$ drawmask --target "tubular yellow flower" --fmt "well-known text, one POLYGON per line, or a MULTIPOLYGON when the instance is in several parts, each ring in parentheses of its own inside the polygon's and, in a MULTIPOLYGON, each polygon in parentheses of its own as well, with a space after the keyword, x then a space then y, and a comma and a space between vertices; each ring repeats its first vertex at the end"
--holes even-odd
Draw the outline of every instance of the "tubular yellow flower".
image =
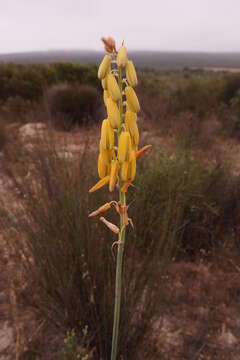
POLYGON ((114 131, 110 124, 109 120, 108 119, 104 119, 106 120, 103 120, 101 130, 101 138, 100 142, 103 149, 108 150, 109 150, 113 149, 114 145, 114 131))
POLYGON ((136 153, 136 158, 140 158, 144 153, 151 151, 152 147, 152 145, 147 145, 145 146, 138 151, 136 153))
POLYGON ((107 76, 105 76, 101 81, 102 87, 104 90, 107 90, 107 76))
POLYGON ((130 166, 130 175, 131 181, 133 181, 135 177, 136 173, 136 157, 131 161, 130 166))
POLYGON ((105 106, 107 106, 107 99, 109 98, 109 94, 108 90, 104 90, 103 97, 105 106))
POLYGON ((128 60, 126 66, 126 77, 128 82, 130 86, 135 87, 138 83, 137 76, 134 65, 132 61, 128 60))
POLYGON ((93 217, 99 215, 99 214, 108 210, 111 208, 111 204, 110 203, 106 203, 100 207, 96 210, 92 212, 87 216, 89 217, 93 217))
POLYGON ((103 217, 100 217, 100 221, 102 221, 110 230, 116 234, 119 234, 120 231, 118 227, 112 223, 108 221, 103 217))
POLYGON ((126 130, 129 131, 130 134, 132 138, 134 145, 137 146, 139 142, 139 132, 136 120, 137 120, 137 116, 134 112, 127 110, 125 114, 125 120, 126 130))
POLYGON ((118 151, 118 159, 120 163, 122 163, 129 160, 129 155, 131 148, 131 139, 130 135, 128 131, 123 131, 120 136, 119 138, 118 151))
POLYGON ((106 101, 107 105, 107 112, 109 121, 113 129, 114 128, 119 128, 120 124, 120 113, 116 102, 115 102, 110 98, 109 97, 106 101))
POLYGON ((109 69, 111 63, 111 59, 112 59, 110 55, 105 55, 99 67, 98 72, 98 77, 99 79, 103 79, 106 75, 109 69))
POLYGON ((110 170, 110 163, 108 164, 105 163, 103 159, 101 154, 99 154, 98 159, 98 174, 100 179, 101 179, 108 175, 110 170))
POLYGON ((129 163, 128 161, 124 161, 121 166, 121 179, 124 181, 128 180, 130 178, 129 173, 129 163))
POLYGON ((100 153, 102 157, 103 164, 107 165, 110 164, 112 156, 112 150, 107 150, 102 147, 101 140, 99 146, 100 153))
POLYGON ((97 182, 93 187, 89 189, 90 194, 91 193, 99 189, 109 183, 110 177, 108 174, 107 176, 106 176, 97 182))
POLYGON ((116 101, 120 100, 121 96, 121 93, 119 87, 115 78, 110 72, 107 76, 107 86, 109 95, 112 99, 112 100, 116 101))
POLYGON ((138 113, 140 111, 140 107, 138 99, 136 94, 133 88, 129 86, 128 85, 125 89, 125 91, 127 102, 129 109, 130 110, 136 113, 138 113))
POLYGON ((118 176, 119 164, 118 160, 112 160, 111 163, 110 177, 109 186, 109 190, 111 193, 114 189, 117 182, 118 176))
POLYGON ((119 50, 117 56, 117 63, 119 67, 123 67, 126 66, 127 60, 127 54, 126 47, 123 45, 122 45, 119 50))

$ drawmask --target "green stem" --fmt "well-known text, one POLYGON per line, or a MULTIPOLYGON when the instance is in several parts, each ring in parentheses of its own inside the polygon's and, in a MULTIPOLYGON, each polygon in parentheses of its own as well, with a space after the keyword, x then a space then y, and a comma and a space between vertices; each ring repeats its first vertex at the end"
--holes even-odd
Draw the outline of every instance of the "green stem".
MULTIPOLYGON (((115 290, 114 318, 113 329, 112 343, 111 360, 116 360, 117 356, 118 341, 119 333, 120 312, 121 302, 122 277, 123 260, 125 239, 126 228, 124 224, 124 217, 122 213, 120 216, 120 231, 118 240, 119 240, 118 246, 117 263, 116 267, 115 290)), ((119 103, 119 108, 121 120, 121 123, 118 134, 120 135, 122 130, 122 124, 123 106, 122 97, 119 103)), ((123 207, 126 206, 126 195, 120 190, 119 192, 120 202, 123 207)), ((118 81, 121 93, 122 93, 122 77, 121 68, 119 68, 119 74, 118 81)), ((119 179, 120 184, 118 185, 121 190, 121 180, 119 179)))

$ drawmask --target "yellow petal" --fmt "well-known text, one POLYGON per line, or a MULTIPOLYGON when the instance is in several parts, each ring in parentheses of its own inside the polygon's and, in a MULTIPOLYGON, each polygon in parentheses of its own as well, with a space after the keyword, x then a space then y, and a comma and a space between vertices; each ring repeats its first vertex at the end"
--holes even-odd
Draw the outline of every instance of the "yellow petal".
POLYGON ((121 96, 121 93, 117 82, 114 76, 110 73, 107 76, 107 86, 109 95, 112 99, 112 100, 116 101, 120 100, 121 96))
POLYGON ((136 173, 136 157, 131 161, 130 166, 130 177, 132 181, 134 180, 136 173))
POLYGON ((130 176, 129 175, 129 163, 128 161, 124 161, 121 166, 121 179, 124 181, 128 180, 130 176))
POLYGON ((112 223, 108 221, 103 217, 100 217, 100 221, 102 221, 110 230, 116 234, 119 234, 120 231, 118 227, 112 223))
POLYGON ((110 124, 109 120, 108 119, 104 119, 102 123, 101 132, 101 138, 100 142, 103 149, 107 150, 111 150, 114 146, 114 131, 110 124))
POLYGON ((126 65, 126 77, 128 82, 130 86, 135 87, 137 84, 138 83, 136 71, 134 66, 133 62, 129 60, 126 65))
POLYGON ((140 107, 138 99, 136 94, 133 88, 129 86, 128 85, 125 89, 125 91, 128 107, 130 110, 136 113, 138 113, 140 111, 140 107))
POLYGON ((101 179, 108 175, 109 174, 109 170, 110 168, 109 164, 106 164, 103 159, 101 154, 99 154, 98 159, 98 174, 100 179, 101 179))
POLYGON ((105 76, 101 81, 102 86, 104 90, 107 90, 107 76, 105 76))
POLYGON ((100 153, 102 157, 102 160, 105 165, 109 165, 107 164, 111 163, 112 155, 112 150, 108 150, 104 149, 101 143, 101 140, 100 143, 99 147, 100 153))
POLYGON ((115 128, 119 128, 120 124, 120 113, 117 104, 110 98, 109 97, 106 101, 107 105, 107 112, 109 121, 113 129, 115 128))
POLYGON ((129 153, 131 149, 131 139, 130 135, 128 131, 123 131, 120 135, 119 139, 118 148, 118 159, 120 163, 122 163, 129 160, 129 153))
POLYGON ((127 54, 126 47, 123 45, 122 45, 119 50, 117 56, 117 63, 119 67, 123 67, 126 66, 127 60, 127 54))
POLYGON ((106 90, 104 90, 103 97, 104 102, 105 106, 107 106, 107 102, 106 102, 109 97, 109 92, 106 90))
POLYGON ((136 158, 140 158, 144 153, 151 151, 152 147, 152 145, 147 145, 145 146, 138 151, 136 153, 136 158))
POLYGON ((106 75, 109 69, 111 62, 111 56, 109 55, 105 55, 99 67, 98 72, 98 77, 99 79, 103 79, 106 75))
POLYGON ((99 189, 109 183, 110 176, 108 175, 106 176, 97 182, 89 191, 91 193, 99 189))
POLYGON ((112 160, 111 164, 110 177, 109 186, 109 190, 111 193, 114 189, 117 182, 118 176, 119 164, 118 160, 112 160))
POLYGON ((125 120, 126 130, 129 131, 130 134, 132 138, 134 145, 137 146, 139 142, 139 133, 137 124, 136 119, 137 121, 137 116, 134 112, 127 110, 125 114, 125 120))

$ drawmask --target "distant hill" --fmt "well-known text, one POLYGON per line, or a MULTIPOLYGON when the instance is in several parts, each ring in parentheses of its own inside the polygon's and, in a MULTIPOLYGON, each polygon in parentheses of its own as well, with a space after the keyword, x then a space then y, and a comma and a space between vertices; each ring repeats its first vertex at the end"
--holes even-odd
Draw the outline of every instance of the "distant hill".
MULTIPOLYGON (((134 52, 129 52, 129 58, 133 59, 138 67, 162 69, 180 69, 185 67, 202 68, 204 67, 209 68, 240 68, 240 53, 213 53, 179 52, 168 52, 146 51, 136 51, 134 52)), ((58 51, 47 51, 31 52, 7 54, 0 54, 0 63, 17 63, 21 64, 34 63, 32 64, 41 63, 65 62, 68 61, 75 63, 83 63, 96 64, 100 62, 104 52, 88 51, 62 51, 58 51)))

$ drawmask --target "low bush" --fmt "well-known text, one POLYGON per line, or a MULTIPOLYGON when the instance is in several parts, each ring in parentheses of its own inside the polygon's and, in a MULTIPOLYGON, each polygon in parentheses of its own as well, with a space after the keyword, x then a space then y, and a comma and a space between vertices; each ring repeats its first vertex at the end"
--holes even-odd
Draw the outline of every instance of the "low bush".
POLYGON ((135 211, 133 216, 136 221, 136 236, 140 249, 144 252, 154 253, 158 252, 161 259, 165 259, 167 254, 171 254, 178 249, 193 257, 202 249, 209 251, 215 250, 224 238, 228 238, 232 231, 237 229, 236 222, 239 205, 238 197, 236 193, 238 186, 235 179, 223 165, 219 165, 211 169, 206 169, 193 160, 184 152, 180 153, 175 157, 163 156, 154 163, 150 169, 146 170, 137 178, 136 193, 134 197, 134 207, 135 211))
POLYGON ((67 130, 71 129, 72 125, 87 125, 90 121, 94 121, 99 111, 100 103, 100 95, 97 89, 89 85, 72 85, 63 83, 55 85, 48 90, 45 97, 49 112, 51 116, 53 123, 57 126, 63 127, 67 130))
MULTIPOLYGON (((16 214, 15 221, 11 228, 22 236, 17 236, 14 246, 19 249, 19 259, 24 259, 23 263, 25 278, 28 284, 23 294, 25 300, 40 311, 41 316, 46 316, 62 329, 75 329, 76 334, 80 333, 83 326, 88 325, 88 334, 83 346, 87 351, 95 348, 95 359, 110 359, 114 301, 116 249, 111 244, 118 239, 96 219, 88 219, 88 212, 97 208, 106 201, 108 190, 99 191, 95 196, 88 195, 88 189, 95 181, 91 174, 91 157, 79 159, 73 162, 60 158, 54 149, 44 144, 34 151, 32 158, 35 168, 24 181, 19 190, 25 200, 25 211, 16 214)), ((159 297, 160 281, 156 272, 157 268, 153 255, 142 257, 138 256, 136 239, 126 244, 120 329, 119 357, 132 358, 151 323, 151 319, 159 309, 159 297)), ((115 221, 117 217, 113 211, 106 215, 110 220, 115 221)))

